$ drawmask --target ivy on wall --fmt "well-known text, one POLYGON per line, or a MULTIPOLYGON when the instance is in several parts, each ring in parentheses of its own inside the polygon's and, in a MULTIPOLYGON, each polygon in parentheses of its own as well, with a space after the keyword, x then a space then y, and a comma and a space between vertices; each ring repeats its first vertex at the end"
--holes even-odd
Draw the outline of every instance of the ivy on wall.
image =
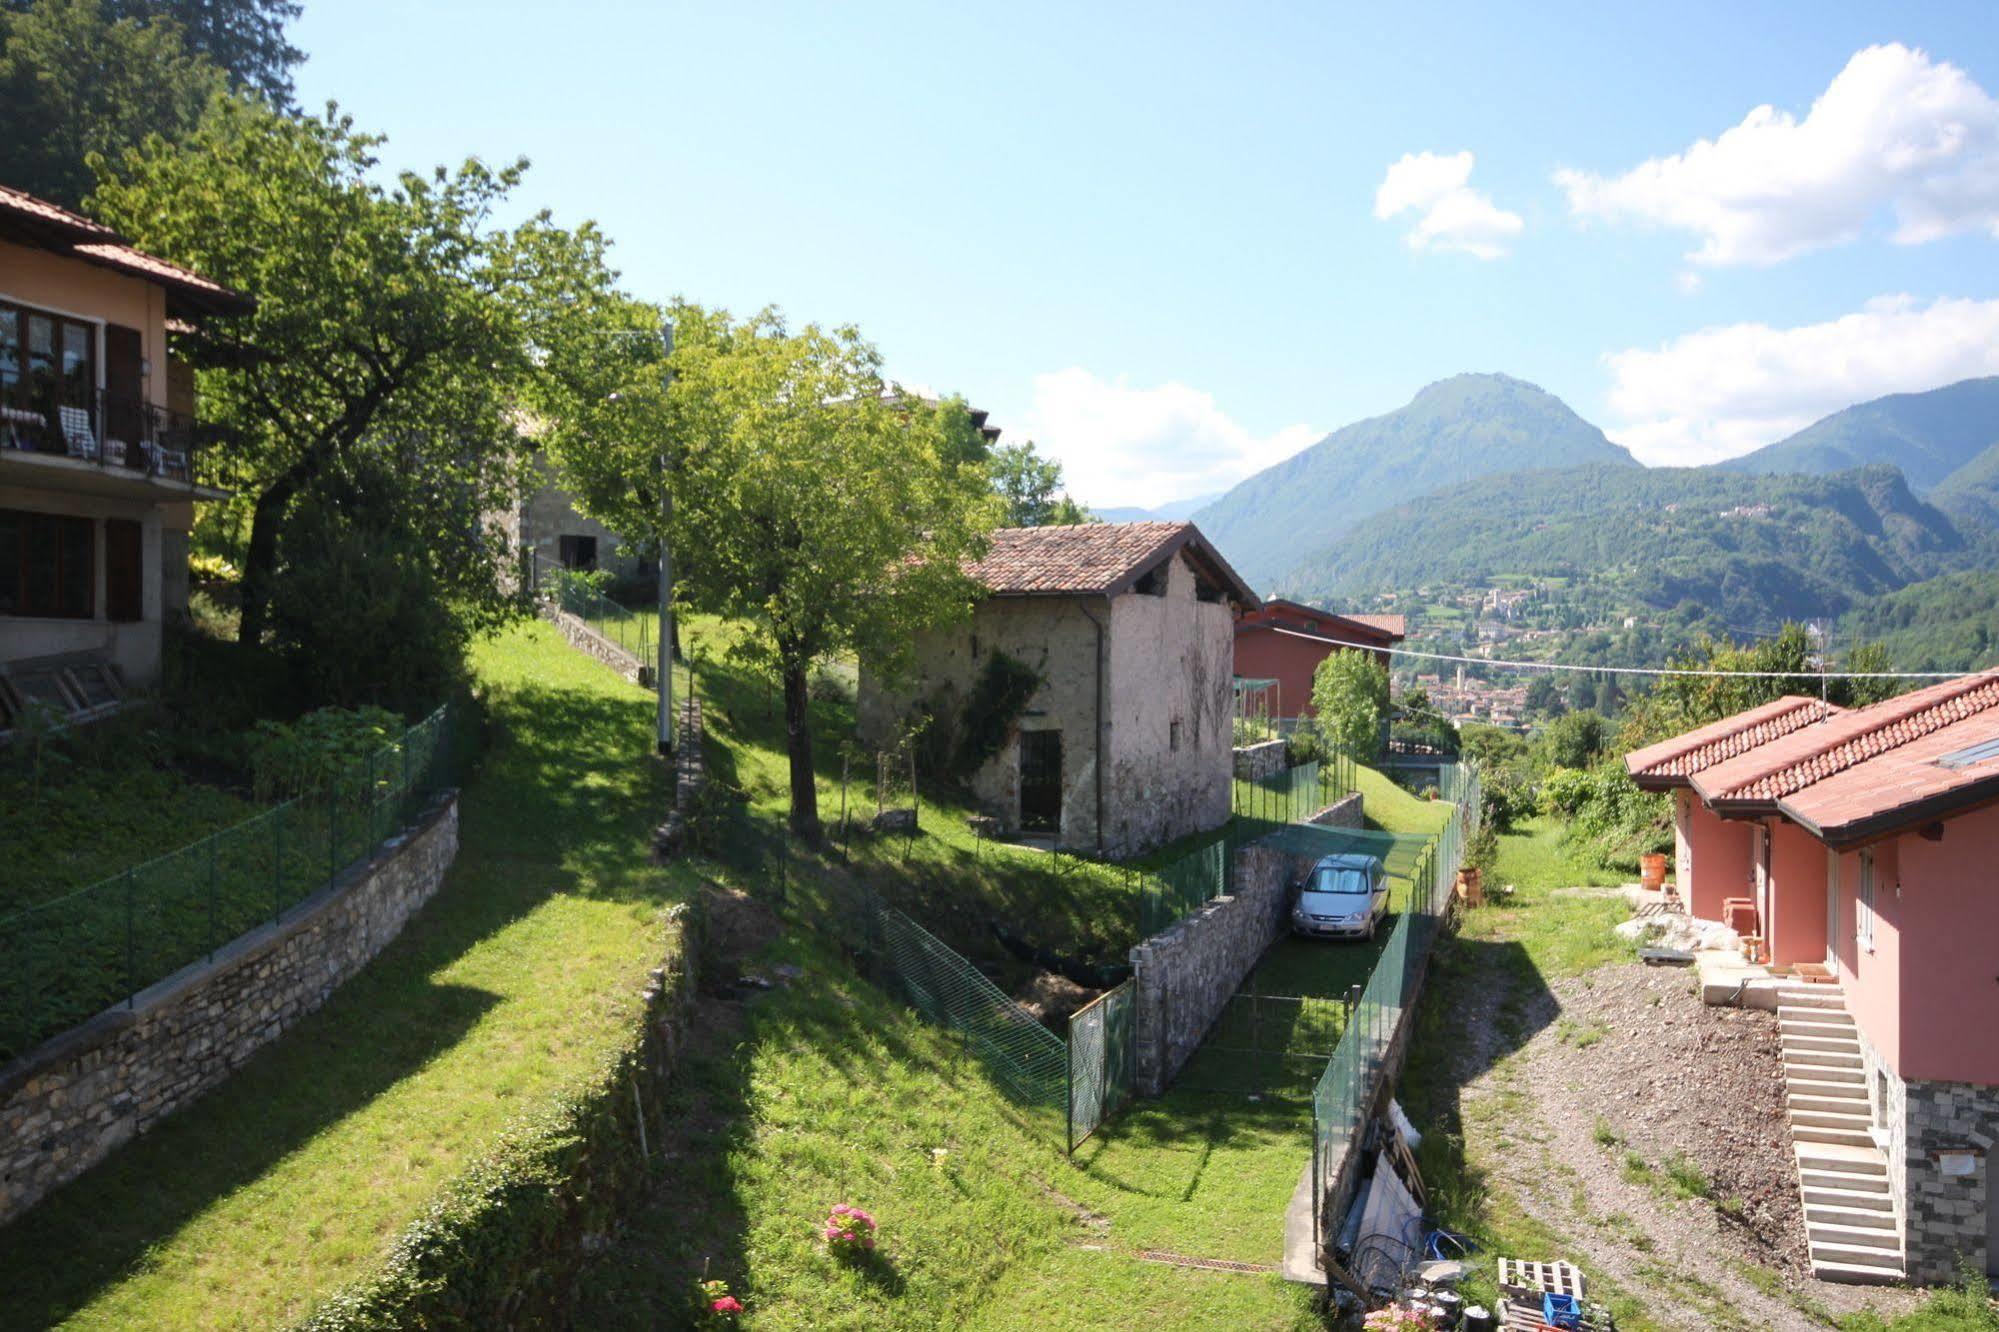
POLYGON ((991 652, 969 688, 956 725, 956 742, 950 755, 953 775, 965 779, 1001 752, 1036 692, 1046 683, 1043 672, 1002 651, 991 652))

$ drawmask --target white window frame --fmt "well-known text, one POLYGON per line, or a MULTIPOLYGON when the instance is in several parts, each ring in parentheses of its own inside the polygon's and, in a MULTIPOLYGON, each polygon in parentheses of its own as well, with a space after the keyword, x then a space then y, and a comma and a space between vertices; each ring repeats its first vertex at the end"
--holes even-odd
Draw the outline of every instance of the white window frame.
POLYGON ((1876 872, 1873 851, 1863 849, 1859 854, 1859 870, 1856 890, 1855 937, 1859 946, 1868 953, 1874 951, 1874 937, 1876 872))

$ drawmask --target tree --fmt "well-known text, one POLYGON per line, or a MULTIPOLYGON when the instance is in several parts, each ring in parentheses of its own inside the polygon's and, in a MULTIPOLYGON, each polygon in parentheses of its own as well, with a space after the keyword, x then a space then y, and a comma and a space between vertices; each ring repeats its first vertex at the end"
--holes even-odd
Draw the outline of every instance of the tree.
POLYGON ((1591 710, 1562 715, 1549 725, 1542 734, 1542 748, 1550 765, 1559 768, 1582 769, 1590 767, 1605 751, 1609 742, 1609 728, 1603 717, 1591 710))
POLYGON ((990 463, 993 486, 1004 504, 1003 525, 1014 527, 1079 524, 1093 521, 1088 513, 1062 490, 1063 472, 1059 461, 1041 456, 1031 440, 1018 444, 1000 446, 991 452, 990 463))
POLYGON ((1314 673, 1312 700, 1318 728, 1328 746, 1365 763, 1378 755, 1389 698, 1388 676, 1369 652, 1341 649, 1322 659, 1314 673))
POLYGON ((505 547, 479 538, 474 518, 521 483, 523 452, 511 414, 524 384, 539 374, 531 348, 575 289, 602 282, 602 242, 591 227, 565 233, 539 214, 509 231, 490 229, 486 220, 520 181, 525 161, 494 170, 473 159, 456 170, 380 180, 373 151, 380 143, 330 108, 324 117, 285 117, 254 101, 223 97, 183 146, 155 138, 104 167, 97 198, 102 216, 141 244, 256 298, 254 314, 206 322, 178 342, 180 352, 200 368, 204 414, 233 428, 219 480, 239 497, 223 518, 248 527, 239 552, 243 572, 241 641, 255 645, 265 635, 282 530, 295 504, 323 481, 351 472, 369 449, 394 449, 405 478, 396 498, 435 546, 465 552, 478 576, 454 580, 457 590, 498 615, 506 602, 495 577, 505 547))
MULTIPOLYGON (((1710 673, 1665 676, 1633 707, 1624 742, 1633 747, 1681 733, 1786 695, 1823 693, 1827 700, 1839 706, 1860 706, 1894 694, 1895 681, 1823 679, 1820 672, 1837 673, 1843 668, 1824 658, 1810 631, 1800 624, 1787 622, 1775 636, 1740 645, 1728 638, 1703 637, 1692 648, 1669 659, 1675 669, 1710 673)), ((1856 644, 1847 654, 1845 669, 1864 673, 1889 670, 1887 652, 1878 645, 1856 644)))
POLYGON ((789 331, 777 313, 768 311, 741 323, 718 313, 689 321, 683 338, 677 332, 672 391, 676 441, 674 548, 699 552, 686 569, 687 596, 695 605, 749 622, 741 652, 782 684, 790 773, 792 831, 808 843, 820 837, 808 703, 809 670, 828 654, 853 651, 889 675, 908 665, 916 632, 968 616, 976 591, 961 569, 999 517, 983 465, 949 459, 936 407, 893 392, 881 379, 879 354, 852 329, 789 331))
POLYGON ((303 11, 299 0, 110 0, 115 11, 123 17, 158 20, 164 18, 177 23, 189 48, 225 70, 237 86, 257 93, 279 108, 288 106, 294 92, 289 70, 306 58, 304 53, 289 43, 284 26, 303 11))
POLYGON ((171 21, 146 22, 109 13, 98 0, 41 0, 0 10, 0 104, 5 104, 8 131, 0 134, 0 182, 75 209, 81 206, 95 182, 87 160, 94 154, 117 156, 155 134, 175 142, 193 131, 213 99, 228 87, 224 70, 187 48, 182 31, 171 21))

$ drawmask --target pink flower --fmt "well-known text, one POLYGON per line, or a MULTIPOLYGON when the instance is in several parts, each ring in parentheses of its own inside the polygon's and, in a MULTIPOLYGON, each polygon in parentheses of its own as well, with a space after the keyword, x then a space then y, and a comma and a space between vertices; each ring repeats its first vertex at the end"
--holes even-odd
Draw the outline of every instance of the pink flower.
POLYGON ((726 1315, 732 1315, 742 1312, 744 1307, 739 1300, 732 1296, 724 1296, 713 1301, 710 1307, 713 1312, 726 1315))

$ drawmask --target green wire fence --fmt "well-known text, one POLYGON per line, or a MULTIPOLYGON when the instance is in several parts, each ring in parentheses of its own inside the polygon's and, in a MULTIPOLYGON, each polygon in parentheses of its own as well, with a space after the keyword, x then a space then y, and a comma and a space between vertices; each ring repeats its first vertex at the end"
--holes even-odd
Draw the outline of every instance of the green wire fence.
POLYGON ((139 992, 218 951, 252 929, 278 920, 415 818, 451 783, 452 715, 445 706, 345 771, 329 773, 323 785, 238 824, 128 870, 0 919, 0 1064, 112 1006, 131 1003, 139 992))

